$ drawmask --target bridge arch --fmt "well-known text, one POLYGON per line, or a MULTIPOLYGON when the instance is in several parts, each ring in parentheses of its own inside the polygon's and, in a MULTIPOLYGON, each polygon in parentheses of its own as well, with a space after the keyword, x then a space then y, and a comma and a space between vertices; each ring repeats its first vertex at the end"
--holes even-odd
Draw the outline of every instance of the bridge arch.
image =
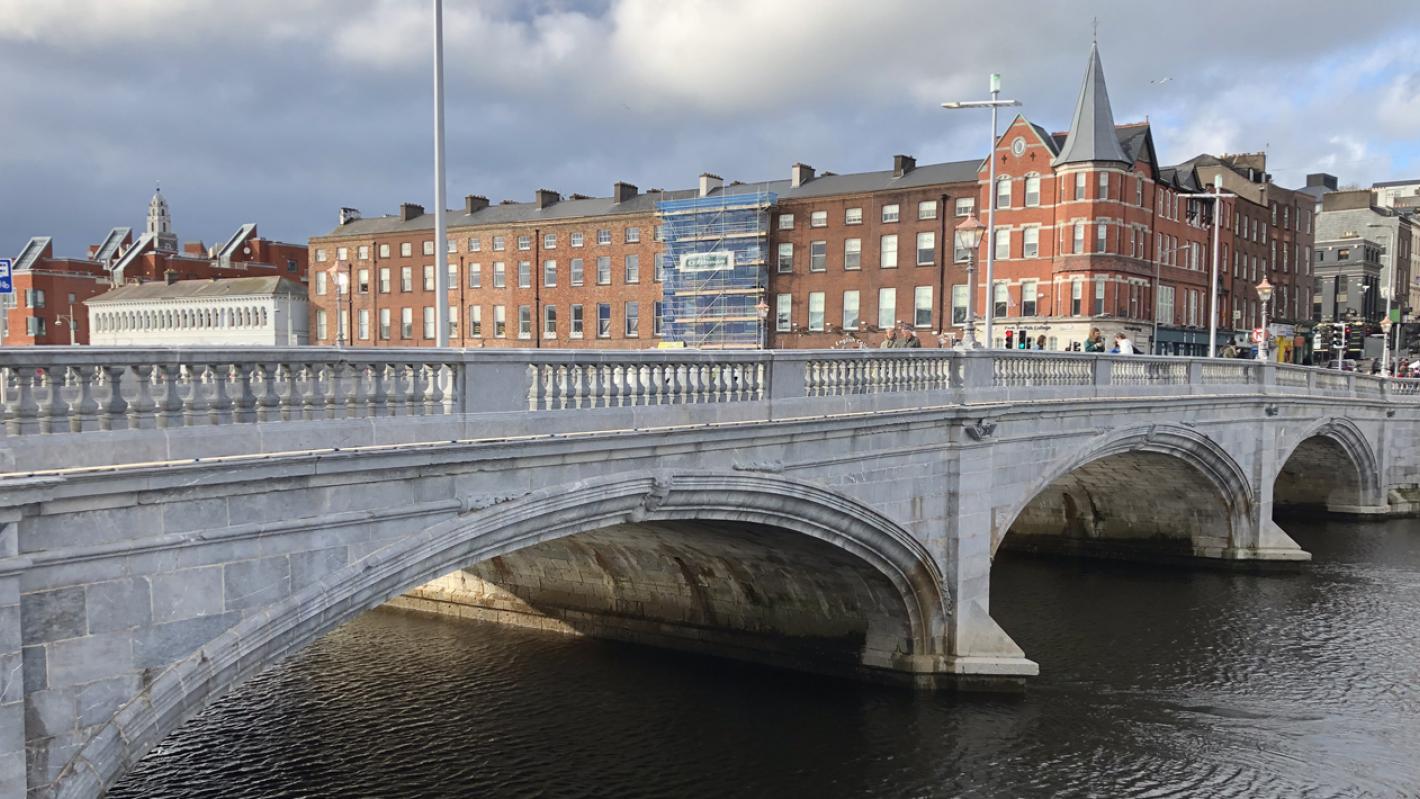
POLYGON ((1249 526, 1255 495, 1245 471, 1225 449, 1209 437, 1189 427, 1173 425, 1147 425, 1120 430, 1092 440, 1053 464, 1042 477, 1030 484, 1016 504, 997 516, 992 532, 992 557, 1010 534, 1012 547, 1076 554, 1217 557, 1235 546, 1249 526), (1160 485, 1177 487, 1175 491, 1159 492, 1160 485))
POLYGON ((1274 481, 1273 494, 1274 507, 1299 509, 1362 510, 1386 505, 1378 457, 1368 438, 1352 420, 1340 417, 1330 417, 1315 422, 1290 439, 1278 452, 1279 469, 1274 481))
POLYGON ((246 619, 160 673, 92 735, 49 788, 57 796, 98 796, 168 733, 240 682, 304 647, 350 619, 460 567, 616 525, 679 521, 740 523, 770 526, 804 536, 860 561, 890 585, 900 599, 907 639, 897 667, 903 672, 935 672, 943 654, 949 608, 946 581, 928 552, 904 529, 867 506, 822 487, 777 476, 753 473, 631 473, 539 490, 519 497, 486 497, 468 500, 458 517, 405 537, 329 575, 246 619))

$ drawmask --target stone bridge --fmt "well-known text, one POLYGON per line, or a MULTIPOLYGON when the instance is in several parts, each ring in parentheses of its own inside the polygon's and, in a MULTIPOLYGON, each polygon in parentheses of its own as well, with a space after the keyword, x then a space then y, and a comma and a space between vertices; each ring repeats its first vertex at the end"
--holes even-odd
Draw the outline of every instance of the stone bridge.
POLYGON ((988 687, 1031 677, 1038 668, 990 615, 991 564, 998 548, 1241 566, 1305 568, 1308 557, 1273 520, 1274 506, 1289 505, 1362 515, 1412 512, 1420 479, 1420 386, 1408 382, 1254 362, 992 351, 615 352, 374 350, 138 350, 45 347, 1 354, 4 432, 0 470, 0 796, 96 797, 165 735, 230 688, 366 610, 388 603, 926 687, 988 687))

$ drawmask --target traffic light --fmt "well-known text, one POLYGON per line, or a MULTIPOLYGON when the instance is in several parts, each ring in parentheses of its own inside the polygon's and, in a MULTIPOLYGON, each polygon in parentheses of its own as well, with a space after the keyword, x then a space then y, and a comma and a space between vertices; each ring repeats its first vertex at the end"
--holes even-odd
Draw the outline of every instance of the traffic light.
POLYGON ((1005 333, 1005 348, 1010 349, 1014 348, 1014 330, 1007 329, 1005 333))
POLYGON ((1340 350, 1344 349, 1346 338, 1346 327, 1343 323, 1337 325, 1333 325, 1331 329, 1332 335, 1331 345, 1332 349, 1340 350))
POLYGON ((1029 349, 1029 339, 1027 335, 1027 330, 1022 329, 1017 332, 1018 349, 1025 350, 1029 349))

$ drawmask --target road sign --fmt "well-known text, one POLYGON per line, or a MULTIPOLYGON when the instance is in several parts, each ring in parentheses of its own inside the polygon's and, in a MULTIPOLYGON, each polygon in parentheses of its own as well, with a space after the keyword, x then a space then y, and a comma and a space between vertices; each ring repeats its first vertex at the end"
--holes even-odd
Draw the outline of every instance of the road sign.
POLYGON ((9 294, 13 293, 12 269, 12 263, 11 259, 0 259, 0 294, 9 294))
POLYGON ((1261 343, 1265 338, 1265 331, 1261 328, 1256 328, 1252 331, 1251 340, 1255 343, 1261 343))

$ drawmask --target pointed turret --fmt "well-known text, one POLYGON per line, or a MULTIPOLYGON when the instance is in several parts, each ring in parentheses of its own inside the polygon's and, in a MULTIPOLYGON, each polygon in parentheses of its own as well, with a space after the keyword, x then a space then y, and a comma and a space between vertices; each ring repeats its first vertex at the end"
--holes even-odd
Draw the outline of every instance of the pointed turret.
POLYGON ((1052 161, 1053 165, 1087 162, 1105 162, 1132 163, 1119 144, 1097 44, 1093 44, 1074 116, 1068 135, 1059 155, 1052 161))

